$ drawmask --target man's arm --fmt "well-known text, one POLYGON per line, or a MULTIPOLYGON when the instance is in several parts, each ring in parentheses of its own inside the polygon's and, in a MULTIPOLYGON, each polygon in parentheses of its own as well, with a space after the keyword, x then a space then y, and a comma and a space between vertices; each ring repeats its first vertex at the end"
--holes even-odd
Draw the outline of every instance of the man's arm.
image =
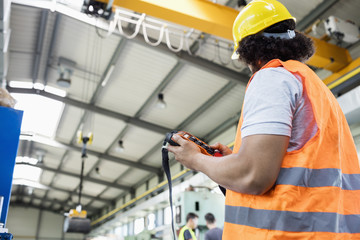
POLYGON ((213 157, 201 154, 197 146, 175 134, 172 139, 181 146, 168 146, 169 151, 174 153, 176 160, 187 167, 204 173, 221 186, 234 191, 247 194, 261 195, 268 191, 274 184, 278 176, 283 159, 286 153, 289 141, 289 136, 273 135, 253 135, 243 138, 241 147, 238 153, 228 155, 221 157, 213 157))

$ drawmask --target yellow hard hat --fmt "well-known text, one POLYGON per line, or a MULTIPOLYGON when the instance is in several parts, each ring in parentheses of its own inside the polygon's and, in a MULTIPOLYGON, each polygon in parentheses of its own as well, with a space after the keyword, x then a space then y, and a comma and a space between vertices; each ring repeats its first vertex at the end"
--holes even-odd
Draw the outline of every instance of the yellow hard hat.
POLYGON ((289 12, 285 6, 279 2, 275 0, 253 0, 242 9, 236 18, 233 24, 234 51, 231 59, 238 59, 238 55, 236 51, 239 46, 239 42, 247 36, 252 35, 258 33, 276 23, 286 20, 291 19, 296 20, 289 12))

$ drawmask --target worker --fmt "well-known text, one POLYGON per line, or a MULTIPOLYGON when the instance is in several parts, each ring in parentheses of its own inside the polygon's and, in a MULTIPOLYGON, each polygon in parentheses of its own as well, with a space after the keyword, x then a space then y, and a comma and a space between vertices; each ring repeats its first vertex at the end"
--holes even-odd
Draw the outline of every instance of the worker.
POLYGON ((281 2, 273 0, 253 0, 239 13, 233 24, 234 50, 232 58, 238 59, 248 65, 253 74, 247 86, 233 150, 218 142, 211 146, 221 153, 223 157, 213 157, 201 153, 196 145, 176 134, 171 138, 181 146, 169 146, 168 150, 174 154, 176 160, 191 169, 204 173, 217 183, 226 188, 225 219, 223 234, 223 240, 236 239, 267 240, 272 239, 284 240, 293 239, 360 239, 360 169, 356 148, 348 124, 336 99, 320 79, 304 62, 314 54, 313 42, 300 32, 295 31, 295 19, 281 2))
POLYGON ((205 216, 206 225, 209 230, 209 231, 206 232, 205 236, 205 240, 221 240, 222 238, 222 229, 216 226, 216 221, 215 216, 211 213, 207 213, 205 216))
POLYGON ((198 215, 197 215, 194 213, 191 212, 187 214, 186 219, 186 224, 180 231, 178 240, 197 240, 196 236, 194 232, 194 231, 197 227, 198 223, 198 215))

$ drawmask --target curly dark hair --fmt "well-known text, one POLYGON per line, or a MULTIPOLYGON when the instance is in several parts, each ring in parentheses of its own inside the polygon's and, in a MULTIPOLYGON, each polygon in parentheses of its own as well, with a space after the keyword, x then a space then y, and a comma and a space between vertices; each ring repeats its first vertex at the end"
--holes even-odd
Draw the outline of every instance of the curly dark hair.
POLYGON ((295 29, 295 20, 285 20, 271 26, 259 33, 245 37, 239 44, 237 51, 239 55, 239 60, 250 65, 257 70, 263 65, 273 59, 279 59, 283 61, 292 60, 297 60, 303 62, 310 58, 315 52, 312 40, 298 31, 293 39, 285 39, 270 37, 266 37, 262 35, 262 32, 271 33, 283 33, 295 29))

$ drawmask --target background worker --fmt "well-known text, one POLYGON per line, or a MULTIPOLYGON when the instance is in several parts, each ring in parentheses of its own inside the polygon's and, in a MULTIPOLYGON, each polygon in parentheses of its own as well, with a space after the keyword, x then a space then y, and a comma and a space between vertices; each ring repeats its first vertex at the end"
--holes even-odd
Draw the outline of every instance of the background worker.
POLYGON ((216 220, 213 214, 212 213, 208 213, 205 215, 206 225, 209 230, 209 231, 206 232, 205 236, 205 240, 221 240, 222 238, 222 234, 223 230, 220 228, 216 226, 216 220))
POLYGON ((194 231, 197 227, 198 223, 198 215, 197 215, 194 213, 191 212, 187 214, 186 219, 186 224, 180 231, 178 240, 195 240, 197 239, 195 235, 194 231))
POLYGON ((187 167, 204 173, 220 185, 227 188, 225 205, 225 221, 223 233, 223 240, 236 239, 266 240, 271 239, 283 240, 294 239, 360 239, 360 188, 358 182, 360 171, 356 148, 348 125, 340 107, 334 96, 314 72, 303 63, 313 54, 314 50, 311 40, 299 32, 295 32, 295 20, 282 4, 274 0, 253 0, 241 11, 234 22, 233 31, 235 50, 233 57, 247 64, 254 74, 248 84, 233 150, 219 143, 212 146, 220 151, 224 157, 213 157, 202 154, 197 146, 175 134, 172 139, 181 146, 169 146, 168 150, 174 153, 176 160, 187 167))

